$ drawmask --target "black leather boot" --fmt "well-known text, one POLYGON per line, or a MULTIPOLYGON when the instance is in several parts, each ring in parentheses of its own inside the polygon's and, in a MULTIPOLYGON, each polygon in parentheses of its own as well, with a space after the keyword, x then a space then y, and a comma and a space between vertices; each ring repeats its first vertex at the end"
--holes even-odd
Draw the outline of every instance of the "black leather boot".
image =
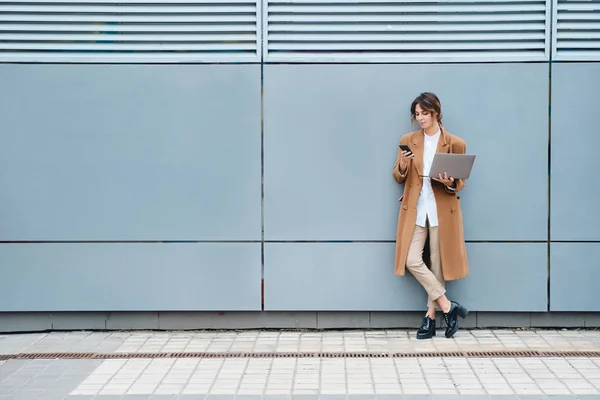
POLYGON ((423 320, 421 327, 418 329, 416 338, 419 339, 429 339, 436 335, 436 325, 435 320, 431 319, 427 315, 423 320))
POLYGON ((468 310, 457 302, 452 301, 450 309, 447 313, 442 313, 447 326, 445 333, 445 338, 450 338, 457 332, 459 328, 458 323, 458 316, 465 318, 468 314, 468 310))

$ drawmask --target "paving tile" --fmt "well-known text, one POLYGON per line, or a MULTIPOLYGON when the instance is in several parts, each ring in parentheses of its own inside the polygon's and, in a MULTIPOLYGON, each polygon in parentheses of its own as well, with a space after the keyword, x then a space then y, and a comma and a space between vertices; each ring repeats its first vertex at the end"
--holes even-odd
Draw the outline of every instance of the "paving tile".
POLYGON ((37 399, 41 398, 42 394, 43 394, 44 390, 19 390, 12 395, 12 399, 17 400, 24 400, 37 399))
POLYGON ((59 392, 61 391, 44 391, 42 395, 41 394, 40 399, 47 400, 62 400, 66 399, 70 392, 65 391, 59 392))
POLYGON ((375 400, 377 397, 378 396, 374 394, 370 395, 359 395, 349 394, 347 397, 348 400, 375 400))
MULTIPOLYGON (((263 400, 289 400, 291 399, 291 395, 273 394, 266 394, 264 395, 263 396, 263 400)), ((323 395, 320 396, 323 397, 323 395)))
MULTIPOLYGON (((260 395, 237 395, 235 398, 235 400, 262 400, 264 396, 260 395)), ((207 400, 210 399, 210 395, 207 399, 207 400)), ((229 398, 231 398, 230 396, 229 398)))
POLYGON ((24 389, 46 389, 53 386, 54 384, 57 380, 56 378, 46 378, 36 377, 32 379, 24 386, 24 389))
POLYGON ((319 400, 319 395, 315 394, 294 394, 291 396, 291 400, 319 400))
POLYGON ((31 379, 16 379, 12 377, 0 381, 0 390, 5 390, 9 389, 14 390, 23 388, 30 380, 31 379))
POLYGON ((547 396, 549 400, 577 400, 578 397, 575 395, 555 395, 549 394, 547 396))
POLYGON ((16 389, 12 390, 14 389, 9 390, 3 389, 0 388, 0 396, 10 397, 11 396, 17 391, 16 389))

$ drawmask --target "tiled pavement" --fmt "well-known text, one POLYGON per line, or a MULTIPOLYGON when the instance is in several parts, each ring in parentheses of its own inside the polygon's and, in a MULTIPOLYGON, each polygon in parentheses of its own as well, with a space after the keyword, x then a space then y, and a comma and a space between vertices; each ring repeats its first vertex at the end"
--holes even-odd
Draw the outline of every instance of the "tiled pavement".
POLYGON ((315 331, 224 331, 178 332, 66 332, 23 334, 0 334, 0 354, 54 352, 221 352, 282 352, 297 351, 394 352, 512 350, 556 350, 573 351, 600 350, 600 331, 592 330, 466 330, 462 329, 451 341, 440 335, 431 340, 415 340, 413 330, 381 330, 315 331))
MULTIPOLYGON (((216 399, 357 399, 496 399, 600 399, 600 358, 588 357, 547 358, 543 357, 498 358, 429 357, 376 358, 346 357, 324 358, 313 357, 301 358, 174 358, 93 360, 85 359, 11 359, 0 363, 0 399, 216 399)), ((41 334, 0 335, 0 354, 63 352, 131 353, 138 352, 281 352, 402 353, 450 351, 551 350, 578 351, 600 350, 600 331, 461 330, 453 340, 439 337, 429 341, 415 341, 413 331, 398 330, 354 331, 297 332, 293 331, 191 332, 111 332, 101 333, 79 332, 41 334)))

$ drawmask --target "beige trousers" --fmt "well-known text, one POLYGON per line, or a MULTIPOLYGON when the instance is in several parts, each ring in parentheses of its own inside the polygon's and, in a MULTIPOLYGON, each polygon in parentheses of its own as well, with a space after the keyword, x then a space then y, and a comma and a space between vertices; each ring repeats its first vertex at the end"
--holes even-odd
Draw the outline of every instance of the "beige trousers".
POLYGON ((446 291, 443 277, 439 247, 438 227, 430 227, 427 221, 427 228, 416 225, 413 234, 408 252, 406 265, 409 270, 424 288, 428 295, 427 308, 433 308, 438 307, 436 299, 445 294, 446 291), (431 269, 429 269, 423 260, 423 252, 427 237, 427 230, 429 230, 431 269))

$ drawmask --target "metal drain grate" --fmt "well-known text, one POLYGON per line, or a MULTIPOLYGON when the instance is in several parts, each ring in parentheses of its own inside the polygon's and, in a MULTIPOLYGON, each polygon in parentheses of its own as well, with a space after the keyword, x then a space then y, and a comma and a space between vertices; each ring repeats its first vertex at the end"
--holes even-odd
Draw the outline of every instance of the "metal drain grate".
POLYGON ((560 358, 569 357, 600 357, 600 351, 547 351, 528 350, 524 351, 488 351, 420 352, 389 353, 373 352, 168 352, 146 353, 82 353, 68 352, 0 354, 0 360, 19 359, 133 359, 166 358, 435 358, 507 358, 556 357, 560 358))

